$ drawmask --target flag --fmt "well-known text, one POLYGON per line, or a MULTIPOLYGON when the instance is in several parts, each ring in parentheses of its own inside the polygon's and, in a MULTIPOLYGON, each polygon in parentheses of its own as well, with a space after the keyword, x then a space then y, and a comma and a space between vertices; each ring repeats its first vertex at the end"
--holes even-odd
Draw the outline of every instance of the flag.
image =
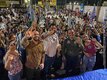
POLYGON ((94 20, 96 16, 96 10, 95 5, 93 9, 93 10, 90 16, 90 22, 93 22, 93 18, 94 20))
POLYGON ((91 15, 92 19, 95 19, 96 15, 96 9, 94 5, 94 7, 91 15))
POLYGON ((31 19, 31 5, 29 3, 28 7, 27 11, 28 9, 27 13, 29 18, 31 19))
POLYGON ((84 3, 80 4, 80 12, 82 12, 83 14, 84 10, 84 4, 82 4, 84 3))
POLYGON ((27 14, 30 20, 29 23, 29 25, 30 27, 35 18, 35 12, 33 8, 32 9, 31 4, 29 4, 27 14))

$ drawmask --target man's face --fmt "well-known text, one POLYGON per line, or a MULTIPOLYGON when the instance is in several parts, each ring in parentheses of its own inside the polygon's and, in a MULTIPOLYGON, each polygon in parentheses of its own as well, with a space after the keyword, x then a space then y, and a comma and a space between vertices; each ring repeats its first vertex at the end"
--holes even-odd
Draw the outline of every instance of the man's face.
POLYGON ((40 37, 39 34, 39 32, 35 31, 37 32, 35 32, 33 37, 34 41, 38 41, 40 37))
POLYGON ((82 37, 83 40, 85 41, 89 39, 88 35, 84 34, 82 37))
POLYGON ((55 32, 57 31, 57 30, 56 26, 51 26, 51 30, 55 32))
POLYGON ((15 41, 14 41, 10 43, 9 47, 10 49, 15 50, 17 45, 15 41))
POLYGON ((74 38, 75 34, 74 30, 70 30, 68 31, 68 35, 70 38, 74 38))
POLYGON ((55 27, 54 25, 53 29, 56 33, 57 30, 56 25, 55 27))

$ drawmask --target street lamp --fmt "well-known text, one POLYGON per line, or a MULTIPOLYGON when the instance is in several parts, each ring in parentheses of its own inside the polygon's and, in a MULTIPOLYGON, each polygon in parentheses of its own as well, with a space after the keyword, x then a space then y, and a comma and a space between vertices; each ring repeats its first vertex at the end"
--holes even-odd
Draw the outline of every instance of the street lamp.
POLYGON ((71 7, 72 3, 70 1, 69 6, 70 4, 70 10, 72 6, 71 7))
POLYGON ((76 2, 74 2, 74 5, 76 5, 76 2))
POLYGON ((30 2, 30 0, 24 0, 25 4, 26 3, 30 2))
POLYGON ((31 3, 30 0, 24 0, 24 2, 27 8, 31 3))
POLYGON ((78 5, 79 5, 78 1, 77 4, 78 5))
POLYGON ((74 5, 79 5, 79 2, 74 2, 74 5))

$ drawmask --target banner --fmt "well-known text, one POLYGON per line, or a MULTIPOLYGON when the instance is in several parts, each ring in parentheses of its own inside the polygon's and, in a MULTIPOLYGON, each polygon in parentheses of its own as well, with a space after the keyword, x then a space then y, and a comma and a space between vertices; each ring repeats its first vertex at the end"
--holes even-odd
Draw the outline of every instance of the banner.
POLYGON ((83 14, 84 10, 84 4, 82 4, 84 3, 80 4, 80 12, 82 12, 83 14))
POLYGON ((2 0, 0 0, 0 7, 8 7, 8 4, 6 4, 6 1, 2 0))
POLYGON ((107 9, 105 9, 104 16, 104 22, 106 20, 107 22, 107 9))
POLYGON ((93 27, 93 21, 96 17, 96 6, 94 6, 93 10, 89 17, 90 19, 90 23, 93 27))
POLYGON ((38 5, 42 7, 44 7, 43 1, 41 0, 42 1, 38 1, 38 5))
POLYGON ((56 6, 57 4, 57 0, 50 0, 50 6, 56 6))

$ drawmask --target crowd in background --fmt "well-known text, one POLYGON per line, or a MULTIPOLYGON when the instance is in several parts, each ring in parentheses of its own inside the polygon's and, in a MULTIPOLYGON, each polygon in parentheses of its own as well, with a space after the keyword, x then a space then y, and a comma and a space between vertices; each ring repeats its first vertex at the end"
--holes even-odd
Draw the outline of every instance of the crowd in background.
POLYGON ((82 13, 79 11, 74 11, 65 9, 61 9, 57 11, 53 12, 48 12, 46 15, 45 12, 35 12, 33 21, 31 18, 30 14, 27 11, 26 9, 9 9, 3 8, 5 9, 0 9, 0 79, 3 80, 20 80, 24 78, 27 80, 48 80, 49 78, 67 76, 78 75, 87 71, 91 71, 95 69, 97 69, 104 68, 103 61, 103 50, 105 45, 107 45, 107 29, 105 29, 106 35, 106 43, 104 46, 103 41, 103 34, 104 24, 100 22, 97 21, 96 16, 92 18, 89 17, 91 17, 91 13, 82 13))

